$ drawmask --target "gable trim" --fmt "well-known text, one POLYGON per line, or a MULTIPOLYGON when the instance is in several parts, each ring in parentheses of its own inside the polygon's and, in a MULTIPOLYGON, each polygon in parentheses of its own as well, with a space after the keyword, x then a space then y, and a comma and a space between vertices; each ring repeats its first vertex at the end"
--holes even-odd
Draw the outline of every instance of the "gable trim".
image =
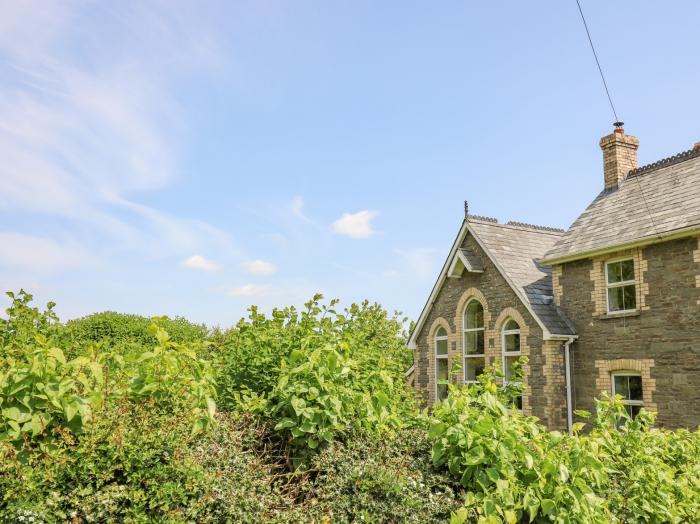
POLYGON ((459 278, 465 270, 470 273, 483 273, 483 268, 478 267, 470 261, 462 248, 458 248, 456 252, 456 256, 454 256, 448 270, 447 276, 451 278, 459 278), (460 270, 459 264, 461 264, 461 268, 460 270))

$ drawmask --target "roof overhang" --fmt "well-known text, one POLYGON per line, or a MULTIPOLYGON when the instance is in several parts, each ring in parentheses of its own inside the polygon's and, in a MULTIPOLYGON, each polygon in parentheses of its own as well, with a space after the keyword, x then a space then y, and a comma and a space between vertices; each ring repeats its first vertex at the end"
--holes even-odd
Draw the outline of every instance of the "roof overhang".
POLYGON ((460 278, 465 270, 470 273, 483 273, 483 267, 477 257, 471 252, 465 249, 458 248, 455 253, 450 264, 447 274, 448 277, 453 278, 460 278))
POLYGON ((631 241, 607 246, 600 248, 575 253, 558 257, 545 258, 539 262, 542 264, 550 266, 598 256, 602 256, 622 250, 645 246, 681 238, 698 235, 700 234, 700 224, 688 227, 669 231, 662 233, 639 238, 631 241))

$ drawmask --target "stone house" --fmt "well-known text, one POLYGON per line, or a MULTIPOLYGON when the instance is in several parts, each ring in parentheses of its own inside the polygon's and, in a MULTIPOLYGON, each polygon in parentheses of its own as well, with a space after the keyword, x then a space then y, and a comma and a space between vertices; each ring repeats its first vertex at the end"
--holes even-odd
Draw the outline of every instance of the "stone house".
POLYGON ((595 410, 594 400, 602 391, 621 395, 629 413, 635 414, 642 406, 658 413, 658 424, 665 427, 700 426, 700 143, 689 151, 637 168, 638 139, 625 134, 621 126, 599 142, 603 152, 604 188, 567 231, 515 222, 500 223, 495 219, 467 214, 408 342, 415 355, 410 381, 430 404, 445 395, 445 388, 437 383, 439 378, 446 378, 455 361, 463 368, 453 375, 459 381, 474 381, 485 365, 503 366, 507 381, 511 362, 523 354, 530 360, 523 370, 524 391, 519 403, 524 413, 537 416, 551 429, 567 430, 573 422, 575 409, 595 410))

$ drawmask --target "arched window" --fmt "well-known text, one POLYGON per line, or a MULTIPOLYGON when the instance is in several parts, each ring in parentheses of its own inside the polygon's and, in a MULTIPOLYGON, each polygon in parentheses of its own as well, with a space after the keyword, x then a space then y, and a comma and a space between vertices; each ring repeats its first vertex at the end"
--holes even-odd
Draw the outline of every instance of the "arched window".
POLYGON ((447 332, 444 327, 440 327, 435 334, 435 372, 436 394, 436 400, 439 401, 447 397, 448 389, 447 384, 440 384, 437 382, 448 380, 448 339, 447 332))
POLYGON ((475 382, 478 376, 482 374, 485 366, 484 349, 484 318, 482 305, 477 300, 472 300, 467 305, 464 312, 463 323, 463 336, 464 374, 465 382, 475 382))
MULTIPOLYGON (((502 336, 503 364, 504 380, 504 384, 510 383, 513 372, 513 365, 518 359, 522 355, 521 348, 520 327, 516 321, 509 319, 505 324, 503 329, 502 336)), ((515 398, 517 408, 522 409, 522 397, 515 398)))

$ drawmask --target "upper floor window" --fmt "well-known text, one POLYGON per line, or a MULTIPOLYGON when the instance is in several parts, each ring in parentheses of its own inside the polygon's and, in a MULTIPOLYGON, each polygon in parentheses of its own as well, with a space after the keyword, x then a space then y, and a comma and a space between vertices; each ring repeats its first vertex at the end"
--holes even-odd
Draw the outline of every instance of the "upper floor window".
POLYGON ((447 381, 449 373, 448 370, 448 338, 447 331, 441 326, 437 331, 435 337, 435 372, 436 394, 436 400, 439 401, 447 397, 448 389, 446 384, 439 384, 438 381, 447 381))
POLYGON ((464 375, 465 382, 475 382, 478 376, 482 374, 485 368, 484 347, 484 315, 482 306, 477 300, 473 300, 468 303, 464 313, 463 322, 464 375))
MULTIPOLYGON (((504 326, 502 334, 503 361, 504 383, 506 384, 510 382, 513 374, 513 365, 521 355, 521 348, 520 327, 515 320, 509 319, 504 326)), ((518 396, 515 400, 516 405, 518 409, 522 409, 522 397, 518 396)))
POLYGON ((633 258, 606 263, 606 281, 607 309, 608 313, 614 313, 632 311, 636 310, 636 285, 634 263, 633 258))
POLYGON ((620 395, 627 411, 631 418, 634 418, 639 412, 643 405, 643 388, 641 375, 637 373, 623 372, 619 372, 612 375, 612 391, 613 395, 620 395))

